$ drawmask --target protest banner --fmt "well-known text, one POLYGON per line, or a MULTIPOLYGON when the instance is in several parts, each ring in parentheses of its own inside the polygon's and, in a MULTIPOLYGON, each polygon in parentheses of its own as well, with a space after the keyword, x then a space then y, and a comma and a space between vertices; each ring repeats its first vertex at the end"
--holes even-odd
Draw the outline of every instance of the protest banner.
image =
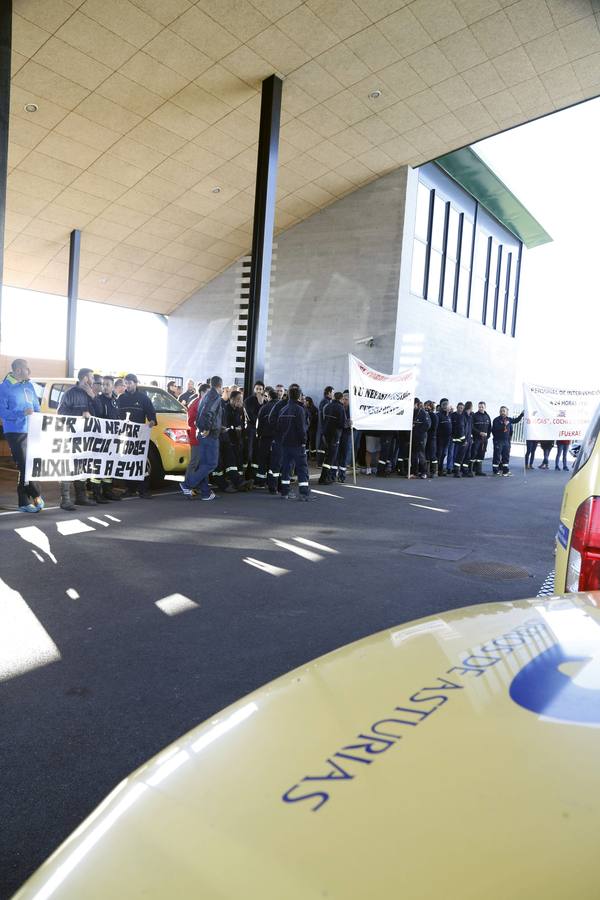
POLYGON ((69 481, 87 478, 121 478, 129 480, 142 480, 145 475, 151 427, 129 421, 33 413, 29 419, 25 481, 69 481))
POLYGON ((384 374, 372 369, 359 359, 349 353, 350 415, 355 430, 412 430, 415 387, 415 369, 407 369, 397 374, 384 374))
POLYGON ((567 440, 576 441, 582 439, 600 401, 600 389, 571 389, 528 384, 524 384, 525 434, 526 440, 567 440))

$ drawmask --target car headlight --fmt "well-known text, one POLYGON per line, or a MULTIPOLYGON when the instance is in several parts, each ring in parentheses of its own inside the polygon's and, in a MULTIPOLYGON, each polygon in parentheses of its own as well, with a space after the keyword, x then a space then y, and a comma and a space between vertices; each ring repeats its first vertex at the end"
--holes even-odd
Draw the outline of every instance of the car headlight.
POLYGON ((164 428, 164 433, 169 439, 175 443, 181 444, 185 443, 189 443, 189 438, 188 434, 187 429, 173 428, 164 428))

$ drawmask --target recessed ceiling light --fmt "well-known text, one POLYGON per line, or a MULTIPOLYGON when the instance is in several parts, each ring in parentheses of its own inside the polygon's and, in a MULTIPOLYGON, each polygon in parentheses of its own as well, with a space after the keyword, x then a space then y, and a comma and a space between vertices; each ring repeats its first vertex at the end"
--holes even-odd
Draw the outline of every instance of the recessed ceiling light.
POLYGON ((24 110, 28 112, 29 113, 33 113, 38 111, 38 105, 34 103, 29 103, 24 106, 24 110))
POLYGON ((369 99, 377 99, 381 96, 382 92, 381 90, 377 89, 375 89, 368 94, 369 99))
POLYGON ((212 191, 212 193, 217 194, 221 192, 221 188, 218 186, 216 186, 211 189, 212 191))

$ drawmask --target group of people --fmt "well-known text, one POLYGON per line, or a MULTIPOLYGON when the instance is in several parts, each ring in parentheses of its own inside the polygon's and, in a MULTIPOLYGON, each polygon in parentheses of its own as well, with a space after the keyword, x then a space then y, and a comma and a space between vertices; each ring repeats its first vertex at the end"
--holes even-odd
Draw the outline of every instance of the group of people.
MULTIPOLYGON (((326 386, 318 406, 301 392, 299 384, 267 386, 259 379, 246 399, 238 386, 224 386, 221 376, 214 376, 197 385, 190 379, 184 392, 174 380, 167 385, 168 392, 187 408, 191 459, 180 491, 188 498, 215 499, 217 490, 229 493, 258 489, 289 499, 293 475, 298 483, 298 500, 310 497, 308 465, 312 456, 320 470, 319 485, 345 481, 352 455, 360 462, 362 474, 385 477, 393 472, 406 477, 427 478, 452 474, 455 478, 485 476, 483 465, 490 439, 493 443, 492 473, 509 477, 512 429, 525 413, 512 418, 504 405, 492 421, 482 400, 474 411, 473 402, 457 403, 455 410, 445 397, 437 403, 414 399, 412 431, 352 431, 349 390, 335 391, 332 385, 326 386)), ((147 392, 138 389, 138 378, 132 373, 118 379, 83 368, 78 372, 77 381, 61 398, 58 414, 124 420, 155 426, 157 413, 147 392)), ((45 504, 37 483, 25 481, 27 416, 40 409, 26 360, 17 359, 0 387, 0 417, 11 452, 19 471, 18 504, 23 512, 39 512, 45 504)), ((106 503, 136 494, 145 499, 152 498, 148 477, 128 484, 124 495, 114 490, 111 479, 92 478, 79 480, 60 482, 62 509, 106 503)), ((568 442, 559 440, 555 468, 568 468, 566 458, 568 442)), ((532 468, 537 442, 527 441, 526 467, 532 468)), ((541 442, 544 458, 540 468, 548 468, 551 442, 541 442)))
MULTIPOLYGON (((58 414, 87 418, 127 419, 134 423, 156 425, 156 414, 153 404, 145 392, 138 390, 138 378, 132 372, 121 379, 95 374, 91 368, 81 368, 77 375, 77 382, 63 394, 57 410, 58 414)), ((45 505, 39 486, 34 481, 26 480, 28 418, 32 413, 40 411, 39 399, 30 378, 30 369, 26 359, 15 359, 11 366, 11 370, 0 385, 0 419, 3 425, 3 434, 8 443, 19 474, 17 489, 19 510, 28 513, 39 513, 45 505)), ((123 494, 114 490, 111 478, 89 478, 90 489, 88 493, 88 478, 60 482, 60 508, 72 512, 79 506, 89 506, 121 500, 122 496, 138 495, 146 500, 151 498, 148 476, 142 481, 131 481, 123 494)))

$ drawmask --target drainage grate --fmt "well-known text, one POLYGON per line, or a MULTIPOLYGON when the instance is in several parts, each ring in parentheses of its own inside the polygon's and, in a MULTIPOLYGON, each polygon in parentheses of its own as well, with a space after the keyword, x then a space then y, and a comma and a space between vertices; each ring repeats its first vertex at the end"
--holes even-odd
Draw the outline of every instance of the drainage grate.
POLYGON ((481 577, 505 580, 524 578, 529 578, 530 574, 525 568, 503 563, 491 561, 473 561, 461 564, 458 568, 464 573, 481 577))

